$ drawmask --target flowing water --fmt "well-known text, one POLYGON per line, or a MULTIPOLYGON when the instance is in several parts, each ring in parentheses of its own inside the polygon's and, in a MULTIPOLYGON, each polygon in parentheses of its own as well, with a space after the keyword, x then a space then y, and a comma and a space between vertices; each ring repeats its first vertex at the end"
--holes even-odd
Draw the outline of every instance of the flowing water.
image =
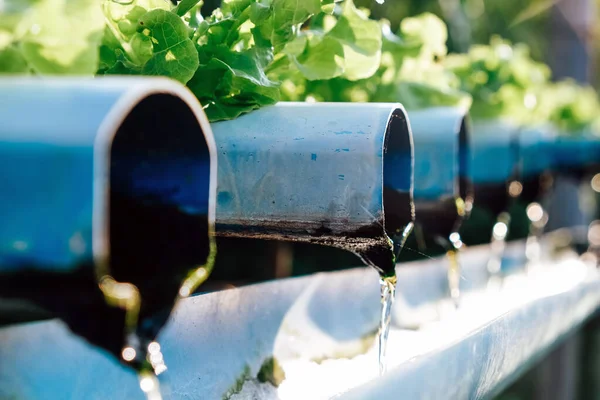
MULTIPOLYGON (((126 336, 125 344, 121 353, 121 358, 129 365, 137 371, 140 388, 144 393, 147 400, 162 400, 161 388, 157 377, 167 370, 160 344, 152 337, 141 337, 138 333, 138 325, 140 321, 140 310, 143 300, 137 287, 130 283, 118 282, 111 277, 107 275, 99 279, 99 285, 104 295, 107 304, 123 309, 125 313, 125 325, 124 329, 126 336)), ((210 249, 207 263, 191 272, 184 281, 179 289, 178 298, 183 298, 188 296, 209 277, 216 253, 216 244, 214 238, 210 237, 210 249)))
POLYGON ((150 372, 140 372, 138 375, 139 382, 141 390, 143 391, 145 395, 147 400, 162 400, 162 396, 158 379, 156 375, 150 372))
POLYGON ((105 297, 108 304, 121 308, 125 310, 125 326, 126 338, 125 345, 122 351, 121 356, 123 360, 133 366, 137 372, 141 390, 144 392, 147 400, 162 400, 159 382, 156 376, 167 369, 158 343, 154 341, 148 345, 146 351, 142 351, 141 346, 142 341, 136 332, 139 320, 139 316, 141 304, 141 298, 138 289, 132 284, 118 282, 107 276, 100 280, 100 287, 105 297), (152 367, 152 372, 144 368, 144 358, 152 367))
POLYGON ((527 207, 526 211, 530 226, 529 227, 529 235, 526 241, 526 249, 525 251, 528 264, 528 271, 531 272, 531 268, 539 263, 541 255, 540 242, 546 225, 548 221, 548 216, 543 207, 538 203, 533 202, 527 207))
POLYGON ((448 269, 448 280, 450 296, 454 303, 455 307, 459 307, 460 297, 460 282, 461 266, 459 261, 458 254, 462 247, 463 243, 458 232, 454 232, 448 237, 452 246, 446 253, 449 264, 448 269))
POLYGON ((493 228, 492 237, 490 245, 491 251, 491 255, 487 267, 490 278, 490 283, 495 283, 498 279, 501 270, 502 258, 506 244, 506 238, 508 234, 508 228, 510 221, 510 216, 507 212, 503 212, 498 216, 497 221, 493 228))
POLYGON ((386 361, 386 351, 391 318, 391 310, 395 298, 396 278, 395 276, 390 278, 384 278, 380 279, 381 299, 382 304, 380 324, 378 336, 378 357, 379 371, 380 375, 385 373, 387 364, 386 361))
POLYGON ((380 283, 381 311, 380 324, 378 334, 378 357, 379 373, 382 374, 386 371, 386 351, 391 318, 391 311, 395 298, 396 282, 395 261, 403 247, 414 226, 413 222, 409 222, 402 232, 394 237, 384 252, 391 253, 391 257, 382 257, 375 260, 372 258, 362 257, 366 262, 380 272, 380 283), (388 265, 382 265, 387 262, 388 265))

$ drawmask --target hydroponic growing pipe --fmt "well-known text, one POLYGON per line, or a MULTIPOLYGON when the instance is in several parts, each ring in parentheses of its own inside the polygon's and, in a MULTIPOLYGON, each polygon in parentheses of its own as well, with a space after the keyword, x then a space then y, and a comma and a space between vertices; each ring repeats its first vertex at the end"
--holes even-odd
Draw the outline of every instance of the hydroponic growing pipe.
POLYGON ((243 116, 237 119, 213 124, 219 159, 216 228, 217 235, 233 237, 247 237, 308 242, 342 248, 354 252, 384 275, 393 274, 394 258, 390 246, 390 236, 401 235, 414 219, 412 195, 413 170, 412 137, 405 111, 400 104, 294 103, 280 103, 243 116))
MULTIPOLYGON (((552 165, 552 155, 547 146, 554 140, 554 132, 550 125, 534 125, 530 126, 522 126, 518 134, 518 142, 517 155, 518 165, 515 176, 515 180, 510 183, 509 190, 515 201, 510 208, 510 241, 527 237, 525 253, 530 262, 538 262, 541 257, 539 243, 546 223, 548 219, 548 215, 545 209, 546 198, 552 183, 551 169, 552 165)), ((520 263, 524 260, 516 260, 520 263)))
POLYGON ((471 176, 473 180, 475 201, 470 219, 464 223, 460 231, 462 239, 467 245, 486 243, 491 239, 492 251, 489 267, 491 273, 496 275, 500 270, 505 240, 508 233, 509 215, 507 211, 513 195, 511 191, 510 183, 514 180, 518 163, 517 153, 518 145, 518 127, 503 120, 482 120, 473 122, 472 131, 472 147, 473 151, 472 162, 470 166, 471 176))
MULTIPOLYGON (((552 172, 554 179, 554 185, 549 204, 549 214, 548 229, 552 230, 577 225, 587 225, 594 217, 592 207, 587 208, 582 200, 582 190, 591 192, 590 185, 581 185, 586 181, 591 182, 594 175, 600 172, 600 140, 589 132, 573 132, 568 134, 564 133, 557 133, 552 141, 548 143, 548 151, 552 156, 552 172)), ((593 193, 587 193, 587 197, 593 197, 593 193)), ((588 201, 587 205, 592 205, 588 201)))
MULTIPOLYGON (((440 249, 448 253, 449 268, 448 272, 449 284, 449 291, 453 299, 458 303, 460 268, 456 252, 462 245, 458 231, 462 221, 471 210, 473 202, 473 190, 468 167, 470 157, 469 130, 465 111, 458 108, 439 108, 412 111, 410 115, 415 149, 415 183, 414 190, 415 212, 415 232, 407 242, 407 247, 415 246, 418 254, 433 254, 440 249)), ((411 256, 415 253, 407 251, 404 255, 411 256)))
POLYGON ((473 201, 473 189, 468 168, 468 163, 470 158, 469 129, 465 112, 458 108, 434 108, 410 112, 410 118, 415 150, 415 170, 414 196, 416 215, 415 232, 410 241, 420 245, 418 251, 427 251, 431 245, 441 245, 446 250, 451 247, 449 237, 453 232, 457 232, 461 222, 471 208, 473 201))
POLYGON ((0 228, 0 294, 3 322, 37 319, 59 316, 76 332, 115 355, 133 363, 140 362, 131 352, 121 355, 126 346, 136 348, 153 339, 167 319, 183 282, 191 271, 210 263, 214 225, 214 196, 216 185, 216 160, 210 127, 197 101, 187 89, 173 81, 161 78, 43 79, 30 78, 2 78, 0 82, 0 228), (20 313, 29 309, 28 316, 20 313))

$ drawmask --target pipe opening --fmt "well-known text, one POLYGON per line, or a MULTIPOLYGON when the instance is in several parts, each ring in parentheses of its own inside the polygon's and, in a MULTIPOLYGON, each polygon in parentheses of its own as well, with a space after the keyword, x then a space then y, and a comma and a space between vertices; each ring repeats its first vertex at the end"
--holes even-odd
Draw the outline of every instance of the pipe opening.
POLYGON ((383 194, 384 228, 389 237, 401 233, 408 224, 414 221, 415 217, 413 198, 413 151, 412 134, 405 111, 397 107, 391 114, 387 125, 384 143, 383 172, 383 194))
MULTIPOLYGON (((415 234, 409 245, 417 247, 419 251, 432 255, 442 254, 449 249, 451 245, 449 237, 452 233, 457 232, 464 218, 471 211, 473 199, 472 185, 468 174, 470 151, 467 124, 465 118, 461 116, 459 124, 452 126, 453 143, 450 161, 451 165, 440 165, 439 168, 452 168, 452 193, 448 192, 444 195, 433 199, 415 198, 416 216, 416 225, 415 234)), ((444 162, 441 160, 435 160, 432 162, 444 162)))
POLYGON ((154 336, 165 321, 177 296, 180 285, 190 271, 206 263, 210 253, 209 208, 210 164, 210 153, 201 127, 194 113, 182 99, 170 94, 154 94, 145 98, 136 105, 118 128, 112 144, 110 156, 109 224, 108 233, 110 274, 118 281, 131 283, 138 287, 142 299, 141 328, 150 336, 154 336))
POLYGON ((446 124, 440 127, 445 131, 438 130, 437 134, 444 133, 446 141, 445 145, 433 140, 426 140, 421 137, 415 137, 416 156, 429 160, 428 164, 422 161, 415 166, 415 179, 422 179, 415 182, 415 202, 416 216, 414 233, 409 238, 406 243, 407 251, 400 253, 399 261, 404 262, 421 258, 425 255, 432 256, 443 254, 452 247, 450 236, 458 230, 464 218, 472 208, 473 192, 469 171, 470 146, 468 124, 466 118, 453 113, 451 119, 446 119, 446 124), (436 191, 432 193, 426 189, 435 187, 436 191), (441 155, 439 146, 446 146, 441 155))

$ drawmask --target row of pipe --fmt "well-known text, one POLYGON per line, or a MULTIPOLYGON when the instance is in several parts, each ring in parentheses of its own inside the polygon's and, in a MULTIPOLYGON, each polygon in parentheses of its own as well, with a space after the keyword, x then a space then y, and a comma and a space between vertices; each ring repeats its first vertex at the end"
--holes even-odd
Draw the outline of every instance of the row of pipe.
MULTIPOLYGON (((255 238, 314 243, 352 251, 384 276, 394 274, 395 261, 413 224, 415 245, 424 252, 436 246, 446 251, 458 251, 466 243, 496 242, 490 261, 490 273, 495 273, 509 229, 509 208, 513 202, 536 203, 549 191, 548 174, 575 174, 594 171, 600 158, 599 142, 589 137, 564 139, 545 126, 522 128, 503 121, 471 122, 463 109, 433 108, 407 113, 400 104, 285 103, 263 108, 234 120, 209 124, 198 101, 180 84, 161 78, 106 78, 82 79, 2 78, 0 84, 0 321, 4 324, 61 317, 73 331, 139 369, 145 362, 143 349, 152 344, 178 298, 190 295, 209 276, 216 253, 214 236, 255 238), (493 228, 484 230, 473 217, 478 212, 493 219, 493 228)), ((458 280, 449 283, 449 292, 458 291, 458 280)))

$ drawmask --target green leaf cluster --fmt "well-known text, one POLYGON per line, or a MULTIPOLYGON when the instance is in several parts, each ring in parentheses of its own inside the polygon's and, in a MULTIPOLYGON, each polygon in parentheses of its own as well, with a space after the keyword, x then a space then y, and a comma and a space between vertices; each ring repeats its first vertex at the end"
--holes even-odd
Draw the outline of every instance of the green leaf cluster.
POLYGON ((551 74, 548 65, 532 60, 527 44, 512 44, 508 41, 494 36, 488 45, 473 45, 467 54, 456 54, 448 56, 443 65, 459 79, 459 89, 469 93, 474 98, 470 113, 474 119, 499 118, 506 118, 522 124, 531 124, 550 123, 557 127, 563 134, 576 134, 599 130, 600 102, 594 89, 580 85, 572 80, 563 80, 555 83, 550 80, 551 74))
POLYGON ((444 65, 448 70, 458 77, 460 84, 458 88, 470 94, 473 98, 473 103, 470 111, 472 117, 476 119, 485 118, 510 117, 519 121, 525 120, 537 104, 536 91, 549 83, 550 71, 545 64, 537 62, 531 59, 527 46, 523 44, 511 45, 511 43, 498 37, 493 37, 488 45, 476 45, 471 47, 467 54, 452 54, 446 58, 444 65))
MULTIPOLYGON (((367 69, 363 60, 358 60, 358 66, 363 68, 361 75, 341 73, 330 76, 294 75, 281 77, 283 81, 282 90, 285 99, 292 100, 312 99, 319 101, 402 102, 407 108, 412 109, 436 105, 461 105, 468 106, 470 99, 469 95, 455 89, 455 77, 444 69, 442 62, 447 52, 446 44, 447 34, 445 23, 432 14, 427 13, 416 17, 404 19, 397 34, 392 33, 386 21, 370 21, 370 35, 378 40, 372 42, 370 48, 377 45, 376 57, 372 55, 367 69)), ((341 17, 332 16, 334 28, 340 24, 341 17)), ((353 33, 345 33, 346 37, 358 37, 353 33)), ((346 57, 347 64, 351 58, 346 57)), ((316 59, 322 60, 315 54, 316 59)))
POLYGON ((558 128, 561 133, 567 135, 578 135, 590 133, 596 135, 600 135, 600 103, 597 92, 590 86, 583 86, 570 79, 566 79, 558 82, 549 84, 540 90, 537 97, 538 103, 533 118, 537 121, 548 121, 558 128))
POLYGON ((370 74, 378 68, 381 43, 377 22, 369 20, 356 9, 350 0, 343 4, 339 18, 331 29, 317 31, 302 29, 309 19, 322 20, 336 9, 336 3, 332 0, 224 0, 221 7, 204 19, 200 13, 202 4, 192 0, 184 0, 174 7, 169 7, 167 2, 136 1, 126 4, 104 1, 107 24, 100 52, 101 58, 98 74, 126 74, 165 75, 186 84, 202 103, 210 121, 230 119, 265 105, 277 103, 281 97, 280 77, 291 73, 311 79, 316 77, 327 79, 341 75, 356 79, 370 74))
POLYGON ((488 45, 474 45, 464 54, 447 54, 448 31, 443 21, 429 13, 403 19, 397 32, 392 32, 386 20, 375 21, 369 18, 369 12, 356 7, 352 0, 225 0, 210 16, 202 16, 202 0, 180 0, 176 6, 170 0, 4 0, 0 8, 0 74, 157 75, 169 77, 187 85, 200 101, 211 121, 229 119, 280 100, 402 102, 408 110, 448 104, 469 107, 473 118, 509 118, 519 123, 551 122, 565 132, 585 132, 599 127, 600 103, 595 92, 572 81, 551 82, 549 67, 533 60, 526 45, 512 43, 494 36, 488 45))
POLYGON ((97 0, 4 0, 0 5, 0 74, 56 74, 91 75, 96 72, 99 60, 98 47, 101 41, 104 24, 104 18, 100 4, 97 0))

